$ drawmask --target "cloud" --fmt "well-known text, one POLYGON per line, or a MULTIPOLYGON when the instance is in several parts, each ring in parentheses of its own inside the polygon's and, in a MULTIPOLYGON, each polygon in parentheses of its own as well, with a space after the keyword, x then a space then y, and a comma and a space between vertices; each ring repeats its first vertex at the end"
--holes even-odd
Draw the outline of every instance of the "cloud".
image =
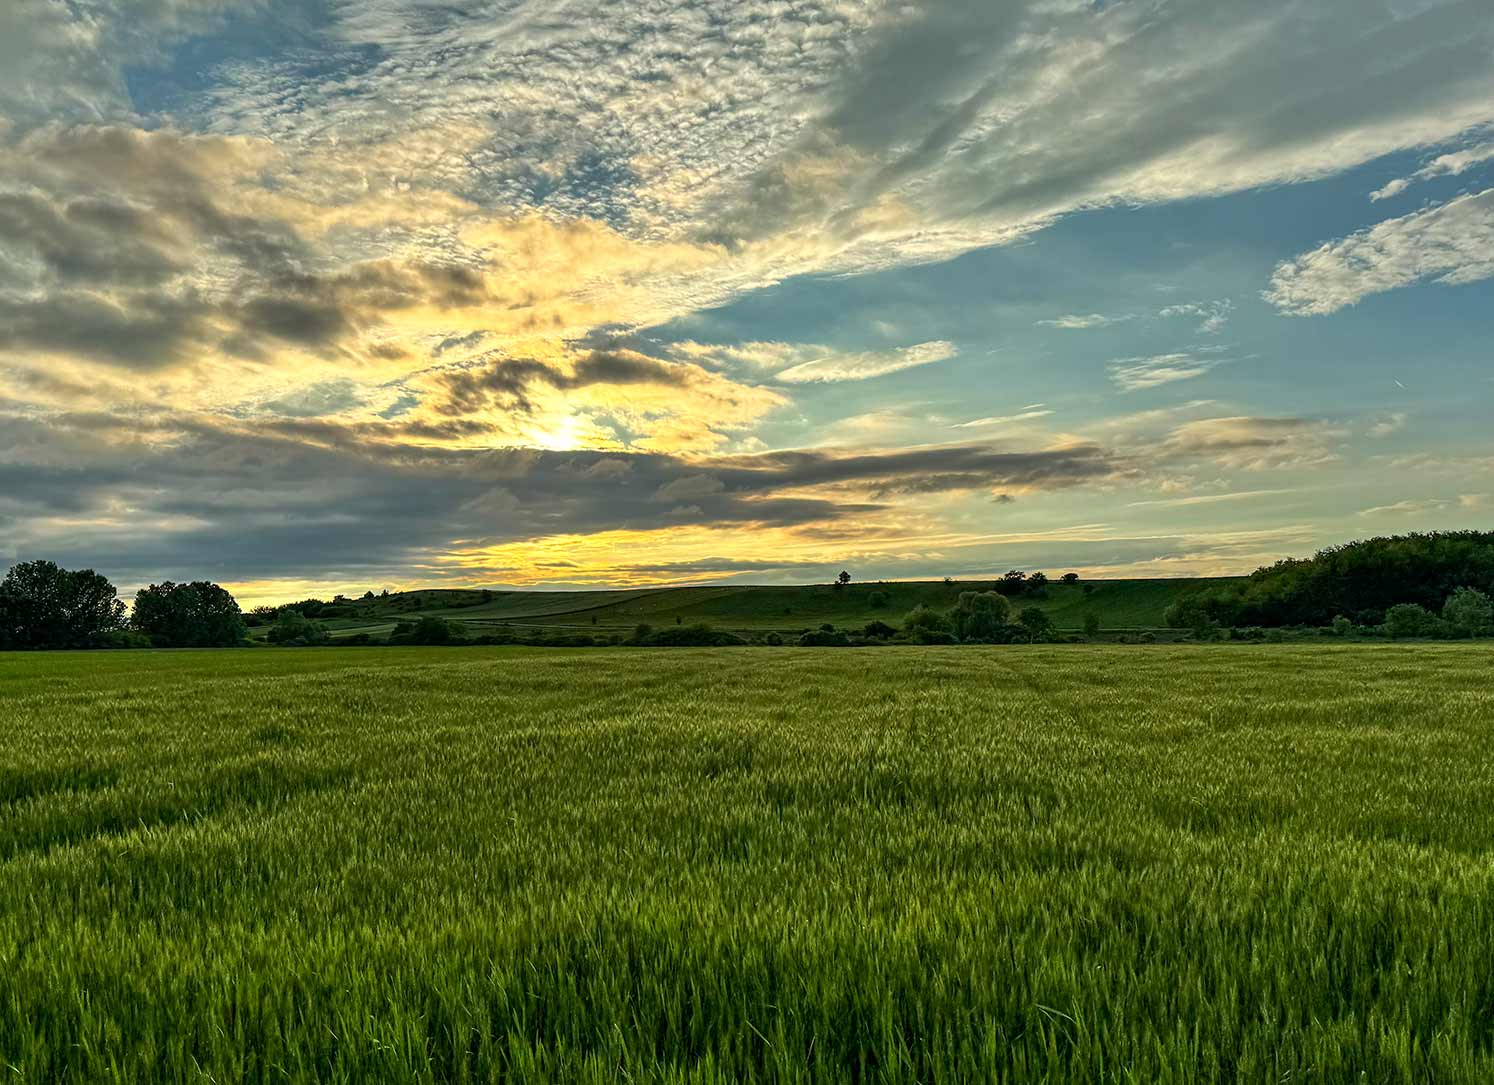
POLYGON ((946 360, 956 356, 958 352, 952 343, 944 341, 931 341, 893 350, 831 355, 807 361, 778 372, 775 379, 785 383, 815 383, 864 380, 946 360))
POLYGON ((1487 142, 1457 151, 1440 155, 1408 177, 1394 179, 1378 190, 1371 193, 1370 199, 1376 202, 1398 195, 1415 183, 1447 175, 1457 176, 1476 166, 1494 159, 1494 142, 1487 142))
POLYGON ((1373 438, 1383 438, 1399 432, 1405 428, 1409 415, 1405 412, 1389 412, 1374 419, 1370 424, 1367 430, 1368 435, 1373 438))
POLYGON ((1089 314, 1069 314, 1055 318, 1036 321, 1035 326, 1050 327, 1069 330, 1079 330, 1110 326, 1136 319, 1135 314, 1124 314, 1116 316, 1107 316, 1100 314, 1093 313, 1089 314))
POLYGON ((956 424, 950 428, 971 428, 1006 425, 1035 420, 1053 415, 1054 411, 1050 409, 1045 409, 1043 404, 1036 404, 1016 414, 1001 416, 995 416, 980 418, 956 424))
POLYGON ((1328 315, 1371 295, 1428 281, 1451 285, 1468 283, 1494 276, 1494 189, 1486 189, 1398 218, 1387 220, 1278 265, 1264 297, 1288 315, 1328 315))
POLYGON ((1129 392, 1148 389, 1174 382, 1202 376, 1218 366, 1227 363, 1228 359, 1204 356, 1192 353, 1172 353, 1147 357, 1119 359, 1111 362, 1108 367, 1112 381, 1124 391, 1129 392))
POLYGON ((1212 335, 1220 333, 1227 324, 1235 305, 1229 298, 1205 303, 1184 303, 1165 307, 1158 312, 1159 317, 1170 318, 1182 316, 1197 318, 1201 321, 1196 330, 1199 334, 1212 335))
POLYGON ((1162 443, 1161 452, 1165 455, 1180 458, 1203 458, 1220 465, 1249 470, 1260 470, 1325 463, 1332 459, 1331 442, 1343 435, 1341 430, 1320 420, 1292 417, 1265 417, 1237 416, 1210 418, 1187 422, 1173 428, 1162 443))

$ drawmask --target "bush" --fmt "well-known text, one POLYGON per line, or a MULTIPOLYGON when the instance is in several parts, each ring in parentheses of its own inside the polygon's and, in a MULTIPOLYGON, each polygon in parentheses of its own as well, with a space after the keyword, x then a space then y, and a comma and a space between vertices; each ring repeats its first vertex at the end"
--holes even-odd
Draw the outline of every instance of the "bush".
POLYGON ((1386 613, 1384 627, 1387 635, 1395 639, 1436 636, 1439 632, 1441 624, 1437 617, 1419 604, 1399 604, 1389 608, 1386 613))
POLYGON ((921 604, 905 615, 903 622, 903 631, 913 637, 919 630, 931 632, 949 632, 951 623, 946 616, 921 604))
POLYGON ((631 643, 636 644, 645 644, 654 632, 654 628, 648 623, 639 623, 635 628, 631 637, 631 643))
POLYGON ((112 629, 100 634, 94 643, 96 647, 106 649, 147 649, 153 647, 151 639, 143 634, 133 630, 125 629, 112 629))
POLYGON ((652 647, 715 647, 741 645, 747 643, 741 638, 728 632, 717 630, 706 623, 688 626, 679 626, 656 631, 639 643, 652 647))
POLYGON ((1018 621, 1033 642, 1038 642, 1050 639, 1053 633, 1053 622, 1047 613, 1038 607, 1027 607, 1022 610, 1018 617, 1018 621))
POLYGON ((1337 636, 1342 637, 1346 637, 1352 635, 1355 629, 1354 623, 1349 619, 1342 615, 1338 615, 1333 619, 1332 626, 1332 633, 1337 636))
POLYGON ((1095 637, 1100 633, 1101 627, 1100 619, 1097 614, 1090 612, 1084 616, 1083 623, 1084 634, 1089 637, 1095 637))
POLYGON ((326 627, 309 619, 298 610, 284 609, 280 614, 276 621, 266 634, 266 639, 272 644, 285 647, 300 647, 326 644, 330 639, 330 634, 326 627))
POLYGON ((845 632, 823 628, 803 634, 798 642, 800 647, 849 647, 849 638, 845 632))
POLYGON ((924 627, 916 627, 913 632, 913 639, 916 644, 923 645, 953 645, 959 643, 958 638, 949 631, 924 627))
POLYGON ((1446 600, 1442 612, 1444 622, 1466 636, 1483 636, 1494 630, 1494 603, 1487 594, 1476 589, 1461 586, 1446 600))
POLYGON ((1156 642, 1156 638, 1155 634, 1149 631, 1141 633, 1138 639, 1139 643, 1146 644, 1151 644, 1156 642))
POLYGON ((890 603, 890 597, 887 592, 879 591, 873 591, 868 597, 868 603, 871 608, 876 609, 885 609, 890 603))
POLYGON ((763 643, 768 646, 777 647, 783 645, 783 639, 781 635, 774 631, 770 631, 763 637, 763 643))
POLYGON ((890 625, 880 621, 874 621, 867 624, 862 631, 862 635, 869 640, 889 640, 898 632, 890 625))

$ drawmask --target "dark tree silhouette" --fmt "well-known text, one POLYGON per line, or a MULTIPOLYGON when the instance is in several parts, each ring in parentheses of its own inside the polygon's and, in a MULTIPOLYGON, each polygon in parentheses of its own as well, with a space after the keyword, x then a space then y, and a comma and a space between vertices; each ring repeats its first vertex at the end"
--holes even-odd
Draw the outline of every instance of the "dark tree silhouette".
POLYGON ((104 577, 92 570, 68 571, 51 562, 42 560, 21 563, 11 568, 0 586, 0 648, 84 648, 99 644, 104 635, 123 627, 124 605, 118 598, 116 588, 104 577))
POLYGON ((235 598, 219 585, 204 581, 179 584, 166 581, 158 585, 150 585, 137 593, 131 623, 136 629, 150 637, 152 643, 159 647, 221 647, 237 645, 243 641, 246 631, 245 623, 235 598))

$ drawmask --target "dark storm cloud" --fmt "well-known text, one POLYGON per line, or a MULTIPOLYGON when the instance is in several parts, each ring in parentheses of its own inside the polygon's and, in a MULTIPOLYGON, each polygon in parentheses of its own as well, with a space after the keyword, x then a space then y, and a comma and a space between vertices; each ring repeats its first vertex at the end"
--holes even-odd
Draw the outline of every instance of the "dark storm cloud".
POLYGON ((407 566, 453 548, 493 545, 551 535, 619 529, 654 530, 682 523, 829 528, 884 509, 860 491, 924 492, 931 488, 1077 484, 1117 470, 1115 458, 1095 447, 1026 454, 969 447, 848 456, 820 452, 691 459, 663 454, 419 447, 409 425, 345 425, 315 418, 283 419, 248 430, 201 418, 77 414, 41 420, 0 414, 0 450, 7 462, 1 477, 0 536, 14 540, 15 557, 42 554, 113 571, 124 580, 199 573, 243 579, 326 575, 407 566), (107 511, 127 507, 126 528, 107 511), (852 492, 826 495, 839 485, 852 492))
POLYGON ((446 398, 431 405, 440 413, 453 416, 467 415, 495 406, 526 413, 534 408, 529 392, 540 386, 561 390, 571 390, 594 385, 632 385, 649 384, 681 388, 690 383, 692 373, 687 367, 662 361, 636 353, 612 350, 595 350, 583 356, 568 373, 545 362, 523 358, 498 359, 444 373, 437 380, 446 398))

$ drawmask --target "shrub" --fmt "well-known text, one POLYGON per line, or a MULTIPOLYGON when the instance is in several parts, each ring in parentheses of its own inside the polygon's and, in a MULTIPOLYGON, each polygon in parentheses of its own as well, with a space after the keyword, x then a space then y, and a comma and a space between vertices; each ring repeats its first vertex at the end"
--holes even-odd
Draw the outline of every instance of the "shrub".
POLYGON ((1149 631, 1141 633, 1138 639, 1139 643, 1146 644, 1151 644, 1156 642, 1156 638, 1155 634, 1149 631))
POLYGON ((1338 615, 1333 619, 1332 626, 1332 633, 1337 636, 1342 637, 1346 637, 1352 634, 1355 628, 1354 623, 1348 618, 1342 615, 1338 615))
POLYGON ((1047 613, 1038 607, 1027 607, 1022 610, 1018 617, 1018 622, 1025 630, 1032 641, 1037 642, 1049 639, 1053 632, 1053 622, 1047 613))
POLYGON ((799 641, 799 647, 849 647, 849 638, 845 632, 823 628, 803 634, 799 641))
POLYGON ((952 633, 946 630, 918 627, 913 630, 913 641, 920 645, 953 645, 959 643, 958 638, 952 633))
POLYGON ((747 643, 741 638, 728 632, 717 630, 706 623, 688 626, 679 626, 656 631, 641 643, 647 646, 658 647, 712 647, 741 645, 747 643))
POLYGON ((309 619, 298 610, 284 609, 280 614, 276 621, 266 634, 266 639, 272 644, 285 647, 300 647, 326 644, 330 639, 330 634, 326 627, 309 619))
POLYGON ((1494 602, 1483 592, 1469 587, 1459 587, 1445 602, 1442 613, 1443 621, 1466 636, 1480 636, 1489 633, 1494 626, 1494 602))
POLYGON ((128 629, 114 629, 106 631, 99 635, 95 642, 96 647, 107 649, 146 649, 154 647, 150 638, 139 632, 128 629))
POLYGON ((636 644, 643 644, 651 637, 654 632, 654 628, 648 623, 639 623, 635 628, 631 637, 631 643, 636 644))
POLYGON ((1440 623, 1436 617, 1425 608, 1417 604, 1399 604, 1389 608, 1386 613, 1384 624, 1386 634, 1395 639, 1414 637, 1427 637, 1436 635, 1440 623))
POLYGON ((778 632, 770 631, 763 637, 763 644, 775 647, 782 646, 783 642, 782 636, 778 632))
POLYGON ((888 624, 880 621, 874 621, 867 624, 862 631, 863 636, 871 640, 888 640, 896 634, 896 630, 888 624))
POLYGON ((950 621, 944 615, 921 604, 905 615, 903 622, 903 631, 912 635, 919 630, 945 632, 950 631, 950 621))
POLYGON ((885 609, 890 603, 890 597, 887 592, 879 591, 873 591, 868 597, 868 603, 871 608, 876 609, 885 609))
POLYGON ((1100 619, 1097 614, 1090 612, 1085 615, 1083 621, 1083 626, 1084 634, 1089 637, 1095 637, 1100 633, 1101 627, 1100 619))

